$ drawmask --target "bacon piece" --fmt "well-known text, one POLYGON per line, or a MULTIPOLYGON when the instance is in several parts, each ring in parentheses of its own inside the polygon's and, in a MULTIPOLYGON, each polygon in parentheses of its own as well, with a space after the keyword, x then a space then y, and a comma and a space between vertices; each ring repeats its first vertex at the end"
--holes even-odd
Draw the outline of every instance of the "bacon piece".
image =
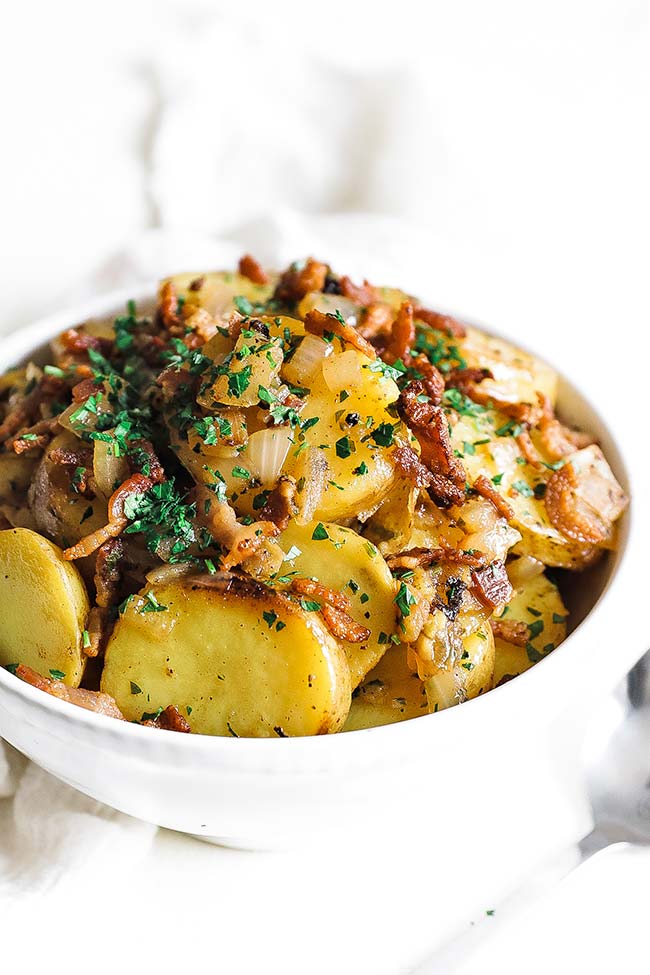
POLYGON ((292 304, 299 301, 309 293, 323 291, 328 271, 328 266, 310 257, 299 271, 290 267, 281 275, 273 296, 276 300, 292 304))
POLYGON ((159 301, 159 308, 160 318, 165 328, 172 334, 178 334, 184 331, 183 323, 178 313, 178 298, 175 287, 172 281, 168 280, 163 283, 160 290, 159 301))
POLYGON ((144 726, 156 728, 162 730, 173 731, 183 733, 191 733, 191 728, 188 722, 181 714, 176 705, 169 705, 155 718, 140 722, 144 726))
POLYGON ((240 259, 238 269, 240 274, 250 280, 254 283, 259 285, 263 285, 269 283, 269 277, 256 259, 251 254, 246 254, 240 259))
POLYGON ((419 382, 423 383, 424 389, 421 391, 427 395, 434 405, 440 405, 445 389, 445 379, 440 371, 429 360, 425 355, 421 354, 414 358, 410 356, 405 361, 406 365, 417 370, 421 375, 419 382))
POLYGON ((427 309, 421 306, 417 306, 414 310, 414 317, 433 328, 439 331, 446 332, 450 337, 463 338, 466 334, 465 326, 457 320, 450 316, 427 309))
POLYGON ((386 556, 386 562, 391 570, 404 569, 414 569, 444 562, 451 564, 468 566, 472 568, 479 568, 486 565, 486 558, 481 552, 473 553, 449 547, 442 546, 437 548, 431 548, 418 547, 393 555, 386 556))
POLYGON ((76 448, 58 447, 48 453, 48 460, 56 465, 63 466, 87 467, 92 465, 93 453, 93 448, 81 447, 76 448))
POLYGON ((348 276, 342 276, 339 282, 340 293, 351 300, 363 306, 369 306, 380 301, 378 289, 365 280, 362 285, 355 285, 348 276))
POLYGON ((60 337, 60 342, 67 351, 74 353, 80 353, 85 352, 89 349, 99 350, 101 346, 100 339, 86 332, 81 332, 74 328, 70 328, 62 333, 60 337))
POLYGON ((543 466, 538 452, 530 436, 528 430, 524 430, 515 438, 524 458, 534 469, 539 469, 543 466))
POLYGON ((359 624, 350 616, 345 612, 325 602, 321 609, 322 616, 329 630, 337 639, 341 639, 351 643, 361 643, 369 638, 371 631, 367 628, 359 624))
MULTIPOLYGON (((150 441, 145 439, 139 439, 132 442, 134 448, 141 450, 146 454, 149 471, 145 476, 149 478, 153 483, 160 483, 166 480, 165 471, 150 441)), ((133 463, 133 458, 129 455, 129 461, 133 463)))
POLYGON ((489 621, 494 636, 514 645, 522 647, 526 646, 529 640, 529 631, 528 627, 524 622, 512 619, 499 619, 491 618, 489 621))
POLYGON ((400 394, 397 404, 398 413, 415 435, 421 447, 421 461, 432 474, 432 481, 430 487, 435 497, 443 504, 461 504, 465 498, 465 490, 466 472, 461 462, 454 455, 450 437, 447 417, 444 410, 429 401, 423 402, 419 400, 425 390, 423 381, 413 381, 400 394))
POLYGON ((291 591, 299 595, 312 597, 337 609, 343 612, 349 612, 351 608, 351 604, 349 599, 344 593, 336 591, 315 580, 308 578, 294 578, 291 583, 291 591))
POLYGON ((296 502, 296 483, 294 479, 288 476, 281 476, 277 484, 270 493, 260 513, 260 520, 275 523, 279 531, 284 531, 288 526, 291 518, 295 516, 298 510, 296 502))
POLYGON ((219 501, 208 486, 200 484, 196 487, 197 509, 200 520, 203 521, 219 546, 226 550, 226 555, 221 558, 221 568, 227 571, 239 565, 256 552, 267 539, 279 535, 279 528, 271 521, 257 521, 248 526, 238 523, 235 511, 227 501, 219 501))
POLYGON ((568 538, 581 543, 598 545, 606 541, 610 534, 612 522, 606 518, 604 513, 586 503, 579 495, 580 479, 571 463, 567 462, 563 467, 553 472, 548 482, 544 498, 546 510, 554 527, 568 538))
POLYGON ((365 338, 369 340, 387 334, 390 330, 393 320, 393 310, 389 304, 382 302, 372 302, 362 311, 357 328, 360 334, 365 338))
POLYGON ((71 390, 72 398, 75 403, 79 403, 86 402, 91 395, 96 395, 102 388, 101 383, 99 383, 92 377, 86 377, 76 384, 71 390))
POLYGON ((201 275, 191 281, 188 287, 188 291, 196 292, 200 291, 204 285, 206 280, 205 275, 201 275))
POLYGON ((128 520, 124 515, 124 506, 127 499, 134 494, 141 494, 153 486, 152 480, 139 473, 130 476, 111 496, 108 503, 108 524, 83 538, 79 542, 63 551, 63 559, 70 561, 85 557, 91 554, 110 539, 118 536, 128 524, 128 520))
POLYGON ((377 353, 373 346, 352 326, 341 322, 338 318, 315 309, 306 314, 304 321, 305 331, 322 337, 325 333, 333 333, 373 360, 377 358, 377 353))
POLYGON ((0 425, 0 443, 4 442, 18 432, 37 420, 42 406, 48 406, 56 399, 63 394, 67 387, 64 381, 56 377, 44 375, 36 384, 32 390, 13 404, 0 425))
POLYGON ((541 416, 538 422, 538 427, 541 444, 544 450, 553 461, 557 461, 580 449, 595 443, 595 439, 586 433, 571 430, 559 421, 556 417, 551 403, 548 397, 538 392, 537 396, 541 410, 541 416))
POLYGON ((39 421, 21 432, 11 440, 7 442, 7 446, 12 448, 15 453, 19 455, 27 451, 35 449, 43 449, 52 439, 59 422, 58 417, 55 417, 39 421))
POLYGON ((471 590, 474 596, 486 606, 492 609, 507 603, 512 599, 513 591, 503 561, 494 561, 484 568, 473 570, 471 576, 473 585, 471 590))
POLYGON ((160 373, 155 381, 160 388, 165 401, 172 401, 178 394, 180 389, 184 388, 190 390, 196 383, 196 379, 187 369, 170 366, 160 373))
POLYGON ((393 451, 392 458, 399 473, 417 487, 421 488, 425 488, 430 486, 432 478, 431 472, 423 465, 415 451, 409 446, 400 446, 393 451))
POLYGON ((453 369, 446 378, 446 386, 449 388, 456 388, 465 396, 472 398, 475 391, 475 385, 486 379, 492 379, 493 375, 489 369, 473 368, 464 368, 462 369, 453 369))
POLYGON ((96 602, 98 607, 106 609, 115 603, 121 576, 119 564, 124 554, 124 546, 122 540, 114 537, 102 545, 97 552, 94 580, 96 591, 96 602))
POLYGON ((21 664, 16 669, 16 675, 25 682, 59 699, 91 711, 121 720, 125 720, 113 697, 105 693, 86 689, 69 687, 61 681, 43 677, 31 668, 21 664))
POLYGON ((494 485, 485 475, 481 474, 475 480, 472 486, 474 491, 492 503, 498 514, 510 522, 514 518, 515 514, 514 510, 506 500, 499 492, 494 485))
POLYGON ((413 305, 409 302, 403 302, 391 327, 391 335, 387 346, 382 355, 382 359, 391 365, 399 360, 405 361, 410 354, 410 350, 415 340, 415 327, 413 319, 413 305))

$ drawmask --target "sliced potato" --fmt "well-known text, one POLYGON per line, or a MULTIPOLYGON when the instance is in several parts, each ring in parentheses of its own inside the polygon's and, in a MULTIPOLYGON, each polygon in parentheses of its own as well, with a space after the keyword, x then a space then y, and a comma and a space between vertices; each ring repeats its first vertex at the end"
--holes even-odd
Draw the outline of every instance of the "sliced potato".
POLYGON ((370 630, 370 638, 362 643, 343 643, 351 672, 352 688, 356 686, 383 655, 397 629, 397 609, 394 600, 398 588, 384 559, 375 546, 352 530, 336 524, 313 522, 303 527, 292 523, 280 537, 279 541, 287 556, 282 571, 283 576, 291 573, 316 579, 329 588, 345 594, 351 602, 351 616, 360 624, 370 630))
POLYGON ((416 717, 428 713, 428 703, 424 684, 408 666, 405 646, 393 646, 384 655, 375 668, 370 671, 353 695, 351 710, 342 731, 351 731, 394 723, 416 717))
POLYGON ((119 619, 107 647, 101 689, 112 696, 128 719, 134 720, 174 703, 197 733, 246 737, 300 736, 339 731, 350 708, 350 673, 344 652, 325 627, 318 613, 305 611, 283 595, 250 580, 236 579, 223 592, 191 577, 183 582, 156 586, 133 598, 119 619))
POLYGON ((83 635, 89 610, 88 596, 82 579, 75 565, 63 560, 61 550, 42 536, 26 528, 15 528, 0 532, 0 665, 24 664, 46 677, 51 676, 77 688, 83 674, 86 659, 82 649, 83 635))
POLYGON ((439 711, 477 696, 493 688, 495 654, 494 639, 488 622, 484 621, 476 628, 476 620, 468 619, 465 624, 471 626, 471 631, 463 634, 460 640, 460 649, 455 653, 449 653, 448 639, 441 630, 447 625, 442 613, 435 611, 431 616, 418 641, 430 640, 434 644, 433 664, 438 663, 437 668, 430 666, 428 674, 423 674, 430 711, 439 711))
POLYGON ((465 336, 457 341, 457 345, 468 367, 489 369, 494 378, 484 380, 481 385, 481 391, 502 401, 509 403, 536 403, 538 391, 549 397, 551 403, 555 403, 557 396, 558 377, 556 371, 545 362, 537 357, 523 351, 511 343, 487 334, 474 328, 468 327, 465 336))
POLYGON ((7 502, 11 504, 23 504, 38 459, 30 454, 17 455, 12 451, 0 454, 0 502, 7 502))
POLYGON ((531 667, 534 663, 557 647, 566 637, 568 613, 557 586, 543 573, 529 580, 517 591, 500 619, 509 622, 523 622, 528 628, 528 645, 523 647, 512 644, 498 636, 494 637, 496 653, 494 680, 495 686, 508 677, 514 677, 531 667))
POLYGON ((189 303, 205 310, 211 315, 220 319, 226 319, 238 309, 234 299, 239 296, 250 302, 253 306, 266 303, 272 295, 278 275, 271 276, 268 284, 258 285, 238 273, 226 272, 189 272, 176 275, 168 279, 174 285, 177 295, 189 303), (194 282, 201 283, 197 290, 189 288, 194 282))
POLYGON ((549 480, 554 472, 548 467, 535 468, 524 459, 515 438, 510 434, 514 424, 500 411, 486 409, 473 416, 462 415, 452 428, 452 444, 461 455, 471 484, 481 473, 492 479, 497 478, 495 485, 514 510, 515 516, 511 523, 523 537, 513 548, 513 552, 531 556, 550 566, 571 569, 583 568, 597 558, 599 547, 567 537, 552 524, 547 510, 544 497, 549 480))

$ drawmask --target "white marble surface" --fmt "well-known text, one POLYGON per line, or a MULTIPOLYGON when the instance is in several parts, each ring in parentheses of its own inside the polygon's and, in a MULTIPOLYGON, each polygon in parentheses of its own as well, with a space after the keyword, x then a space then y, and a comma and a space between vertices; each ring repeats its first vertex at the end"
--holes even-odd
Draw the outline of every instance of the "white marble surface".
MULTIPOLYGON (((314 250, 352 271, 403 282, 482 321, 546 342, 564 370, 601 401, 627 442, 647 451, 644 406, 648 351, 648 4, 639 0, 552 0, 543 6, 503 0, 399 5, 330 3, 323 10, 290 3, 249 3, 242 14, 219 2, 43 3, 25 0, 5 15, 0 80, 3 97, 3 151, 0 155, 1 330, 7 331, 93 287, 254 247, 263 258, 283 259, 314 250)), ((112 946, 92 966, 102 973, 128 957, 130 967, 205 968, 207 961, 230 973, 392 975, 408 971, 423 934, 408 938, 408 898, 427 894, 415 872, 379 851, 315 851, 312 859, 221 851, 172 834, 160 833, 117 869, 108 863, 44 887, 38 879, 3 906, 3 926, 12 928, 11 949, 27 945, 35 969, 51 959, 52 937, 34 938, 35 928, 65 937, 67 956, 96 958, 97 937, 112 946), (59 918, 75 918, 70 933, 59 918)), ((484 947, 462 972, 513 972, 645 970, 645 921, 650 853, 611 851, 568 879, 528 917, 484 947)), ((0 866, 10 866, 14 807, 0 798, 0 866)), ((531 829, 544 830, 544 810, 531 829)))

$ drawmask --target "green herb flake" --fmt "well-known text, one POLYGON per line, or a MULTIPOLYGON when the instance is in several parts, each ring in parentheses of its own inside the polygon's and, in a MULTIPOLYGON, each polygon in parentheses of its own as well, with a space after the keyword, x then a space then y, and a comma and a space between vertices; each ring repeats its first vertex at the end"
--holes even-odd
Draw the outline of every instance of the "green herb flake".
POLYGON ((140 687, 135 682, 131 681, 130 682, 130 691, 132 695, 137 695, 142 693, 142 691, 140 687))
POLYGON ((153 592, 149 591, 144 598, 145 602, 139 612, 142 614, 156 612, 154 613, 167 611, 168 607, 159 603, 153 592))
POLYGON ((526 482, 522 480, 518 480, 513 483, 512 487, 521 495, 525 497, 532 497, 534 494, 534 492, 526 482))
POLYGON ((313 540, 325 540, 329 539, 328 533, 323 524, 320 521, 313 530, 312 537, 313 540))
POLYGON ((299 601, 301 607, 306 611, 311 612, 315 612, 320 611, 322 605, 318 602, 313 600, 309 600, 302 598, 299 601))
POLYGON ((65 678, 66 674, 62 671, 57 669, 49 669, 49 673, 52 679, 61 681, 65 678))
POLYGON ((393 601, 397 606, 403 618, 410 616, 412 606, 416 604, 417 600, 407 585, 402 581, 398 592, 393 601))
POLYGON ((90 636, 88 630, 84 629, 82 633, 82 647, 85 649, 91 646, 90 636))
POLYGON ((267 624, 270 630, 278 618, 276 612, 272 611, 264 611, 262 615, 264 620, 267 624))

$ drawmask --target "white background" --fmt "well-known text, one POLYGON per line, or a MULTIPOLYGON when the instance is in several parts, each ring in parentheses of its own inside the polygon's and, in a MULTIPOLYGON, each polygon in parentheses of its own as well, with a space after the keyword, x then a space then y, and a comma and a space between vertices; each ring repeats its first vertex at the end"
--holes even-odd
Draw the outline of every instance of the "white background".
MULTIPOLYGON (((640 453, 648 451, 643 417, 648 355, 648 179, 649 5, 641 0, 597 0, 400 3, 263 3, 178 2, 42 3, 24 0, 4 12, 0 66, 2 145, 0 156, 0 330, 8 330, 84 291, 99 269, 102 282, 130 273, 118 254, 133 249, 162 271, 205 251, 207 234, 255 248, 264 258, 300 256, 317 243, 349 261, 342 270, 382 273, 392 282, 426 289, 426 296, 549 348, 549 356, 593 394, 640 453), (384 218, 375 233, 353 215, 367 211, 384 218), (327 214, 348 213, 345 233, 327 214)), ((283 949, 269 926, 263 898, 247 895, 247 887, 290 866, 212 850, 183 839, 162 836, 142 871, 143 896, 102 903, 102 927, 118 922, 133 969, 169 962, 205 967, 231 972, 278 971, 283 949), (191 911, 176 912, 171 897, 164 918, 151 916, 146 878, 191 875, 206 886, 187 895, 204 901, 213 884, 232 884, 242 902, 238 930, 191 932, 191 911)), ((570 971, 647 970, 645 941, 650 855, 611 852, 562 885, 535 915, 508 932, 469 971, 531 972, 570 971)), ((14 942, 37 926, 84 956, 101 930, 97 918, 70 931, 43 915, 54 908, 40 902, 12 918, 14 942)), ((321 933, 336 941, 336 923, 312 918, 321 933)), ((390 924, 358 935, 390 941, 390 924)), ((348 946, 340 945, 338 972, 348 975, 348 946)), ((350 867, 359 899, 372 896, 350 867)), ((98 903, 92 880, 79 897, 98 903)), ((409 961, 407 944, 386 952, 409 961)), ((32 941, 31 957, 46 957, 45 948, 32 941)), ((355 951, 354 975, 366 970, 355 951)))

